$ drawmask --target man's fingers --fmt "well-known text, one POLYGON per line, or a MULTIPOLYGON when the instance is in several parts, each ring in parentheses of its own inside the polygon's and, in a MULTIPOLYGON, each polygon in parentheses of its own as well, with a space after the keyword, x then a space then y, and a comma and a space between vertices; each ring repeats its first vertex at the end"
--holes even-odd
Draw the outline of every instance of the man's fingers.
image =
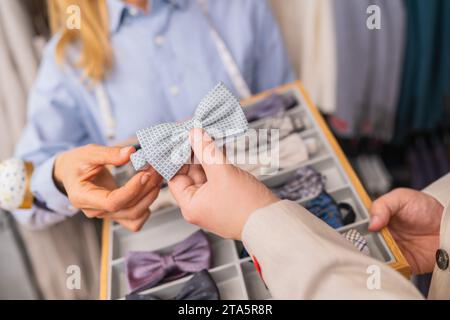
POLYGON ((129 162, 131 154, 135 152, 135 147, 122 147, 124 148, 116 147, 110 147, 95 145, 89 145, 85 147, 87 149, 89 157, 86 161, 90 164, 97 165, 112 165, 119 166, 124 165, 129 162))
POLYGON ((394 216, 402 209, 409 199, 409 195, 408 190, 401 189, 397 189, 390 192, 373 202, 372 206, 370 210, 371 216, 369 227, 369 231, 378 231, 388 225, 390 220, 394 216))
POLYGON ((196 185, 198 186, 203 184, 207 182, 207 178, 205 172, 202 167, 203 166, 199 165, 195 164, 196 165, 191 165, 189 166, 189 170, 187 174, 190 176, 193 181, 194 185, 196 185))
POLYGON ((221 150, 217 147, 215 143, 207 133, 201 129, 195 128, 190 133, 190 142, 195 155, 195 156, 201 164, 207 176, 214 173, 219 169, 223 170, 223 166, 228 164, 227 158, 221 150))
POLYGON ((177 202, 182 209, 186 207, 192 198, 195 192, 198 187, 196 186, 194 180, 190 176, 186 175, 177 175, 171 179, 168 183, 169 189, 176 202, 177 202))

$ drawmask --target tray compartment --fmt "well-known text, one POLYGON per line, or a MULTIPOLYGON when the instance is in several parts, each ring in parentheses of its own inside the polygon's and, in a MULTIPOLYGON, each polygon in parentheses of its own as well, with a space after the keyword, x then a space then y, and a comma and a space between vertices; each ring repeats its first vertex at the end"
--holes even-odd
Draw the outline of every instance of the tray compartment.
POLYGON ((380 233, 372 233, 368 231, 368 223, 366 222, 353 226, 344 228, 339 232, 343 234, 346 231, 350 229, 355 229, 359 232, 366 237, 371 254, 372 257, 382 262, 391 263, 395 261, 395 260, 387 245, 385 241, 380 233))
POLYGON ((264 283, 260 277, 254 266, 252 262, 248 261, 246 262, 242 262, 241 265, 243 275, 249 299, 252 300, 263 300, 270 299, 271 297, 270 293, 267 289, 264 283))
MULTIPOLYGON (((338 188, 329 192, 330 196, 338 203, 347 203, 351 205, 354 210, 356 217, 355 222, 344 227, 341 229, 348 229, 363 222, 367 221, 369 217, 367 211, 361 204, 355 196, 351 188, 347 187, 342 188, 338 188)), ((297 202, 301 205, 304 205, 308 200, 303 201, 297 202)), ((345 218, 345 215, 342 217, 345 218)))
MULTIPOLYGON (((221 300, 229 300, 236 299, 240 300, 247 299, 247 295, 245 287, 239 271, 237 265, 231 265, 214 269, 209 271, 219 290, 220 294, 221 300)), ((192 277, 192 275, 190 275, 172 282, 166 283, 154 288, 142 292, 142 294, 152 294, 163 300, 169 300, 174 298, 180 292, 182 288, 192 277)), ((127 292, 120 292, 122 293, 112 298, 119 298, 123 299, 127 292)))
MULTIPOLYGON (((273 187, 281 185, 287 181, 299 167, 309 165, 327 177, 325 190, 338 202, 346 202, 352 205, 357 217, 355 223, 337 230, 341 233, 353 228, 362 233, 367 239, 372 256, 382 262, 390 263, 395 261, 394 257, 381 234, 368 232, 368 213, 351 184, 350 180, 326 137, 315 120, 312 112, 306 105, 304 98, 298 89, 287 89, 284 94, 294 93, 300 104, 284 114, 294 117, 300 117, 305 125, 305 129, 297 133, 303 138, 315 138, 318 145, 317 153, 310 155, 310 159, 294 168, 284 168, 275 174, 258 177, 269 187, 273 187)), ((154 251, 165 252, 198 230, 198 227, 189 224, 183 219, 178 207, 172 207, 155 211, 140 233, 132 233, 111 222, 110 235, 111 245, 109 255, 109 299, 122 299, 129 291, 125 273, 124 256, 129 251, 154 251)), ((224 239, 207 233, 212 247, 212 268, 209 270, 219 289, 223 300, 234 299, 271 299, 270 295, 254 266, 250 258, 238 258, 243 247, 242 243, 224 239)), ((158 286, 147 291, 153 293, 162 299, 172 299, 191 276, 158 286)), ((251 128, 259 127, 266 120, 262 119, 249 124, 251 128)), ((303 203, 311 199, 303 199, 303 203)))
POLYGON ((173 246, 186 238, 199 229, 198 227, 187 223, 183 218, 179 210, 174 210, 162 215, 157 215, 148 220, 140 232, 136 233, 131 232, 122 228, 114 228, 113 232, 114 246, 113 245, 112 260, 124 257, 128 251, 156 251, 173 246))
POLYGON ((305 165, 309 165, 317 171, 326 177, 325 189, 329 193, 347 186, 344 177, 339 169, 335 164, 334 160, 328 157, 324 158, 312 163, 302 165, 297 168, 292 169, 281 172, 278 175, 265 177, 262 181, 270 188, 278 187, 284 185, 295 173, 297 169, 305 165))

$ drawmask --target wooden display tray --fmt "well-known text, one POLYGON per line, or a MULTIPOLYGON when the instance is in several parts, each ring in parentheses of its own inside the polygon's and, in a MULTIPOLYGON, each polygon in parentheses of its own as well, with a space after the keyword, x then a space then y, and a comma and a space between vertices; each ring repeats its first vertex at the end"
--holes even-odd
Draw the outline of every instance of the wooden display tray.
MULTIPOLYGON (((303 85, 299 82, 294 82, 269 91, 264 92, 242 102, 243 107, 251 105, 272 93, 284 93, 292 91, 296 92, 301 96, 302 100, 303 106, 309 110, 309 114, 313 119, 317 128, 318 128, 326 139, 334 154, 334 158, 339 162, 341 171, 343 171, 350 182, 351 187, 358 196, 360 201, 364 206, 367 212, 371 205, 371 200, 336 140, 320 113, 311 100, 303 85)), ((111 260, 112 245, 111 241, 112 223, 106 218, 103 223, 102 240, 101 274, 100 277, 100 299, 104 300, 110 298, 111 268, 110 264, 111 260)), ((391 260, 388 265, 408 278, 411 276, 411 269, 402 253, 390 233, 387 229, 383 229, 380 234, 390 252, 391 260)))

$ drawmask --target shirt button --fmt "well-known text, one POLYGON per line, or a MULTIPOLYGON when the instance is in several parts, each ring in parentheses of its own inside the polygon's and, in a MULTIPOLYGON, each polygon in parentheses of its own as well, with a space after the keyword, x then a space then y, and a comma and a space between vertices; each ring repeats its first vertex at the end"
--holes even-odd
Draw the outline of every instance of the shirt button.
POLYGON ((176 96, 179 94, 179 90, 178 86, 174 86, 176 85, 172 86, 171 86, 169 90, 171 95, 176 96))
POLYGON ((161 46, 165 43, 165 37, 163 36, 156 36, 154 40, 156 45, 161 46))
POLYGON ((439 249, 436 253, 436 261, 437 265, 441 270, 445 270, 448 268, 449 264, 449 257, 448 253, 444 250, 443 249, 439 249))
POLYGON ((139 10, 138 9, 134 7, 130 7, 129 10, 129 14, 132 16, 137 16, 139 14, 139 10))

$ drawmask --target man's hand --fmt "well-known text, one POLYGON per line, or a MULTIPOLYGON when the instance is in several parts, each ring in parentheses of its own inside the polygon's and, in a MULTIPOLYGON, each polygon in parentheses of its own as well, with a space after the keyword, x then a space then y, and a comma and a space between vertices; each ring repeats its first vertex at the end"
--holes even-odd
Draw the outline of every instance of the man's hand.
POLYGON ((123 148, 113 147, 106 147, 94 145, 87 145, 64 153, 57 157, 54 168, 54 179, 59 188, 66 192, 73 206, 83 211, 88 218, 102 218, 107 217, 119 223, 129 230, 138 231, 150 216, 149 207, 157 197, 160 189, 162 178, 153 170, 136 174, 125 186, 118 188, 113 177, 106 166, 111 165, 119 166, 128 163, 131 154, 136 150, 132 147, 123 148))
POLYGON ((200 129, 195 129, 191 132, 190 139, 195 156, 199 161, 201 165, 186 165, 169 183, 170 191, 179 205, 186 220, 218 235, 225 238, 240 239, 244 226, 251 213, 258 209, 279 201, 271 191, 250 174, 228 163, 226 158, 222 151, 218 149, 209 136, 200 129))
POLYGON ((422 192, 409 189, 397 189, 379 198, 373 204, 371 210, 371 219, 369 227, 369 231, 378 231, 387 226, 412 268, 413 274, 421 274, 432 272, 435 264, 435 253, 439 246, 440 225, 444 207, 434 198, 422 192))

